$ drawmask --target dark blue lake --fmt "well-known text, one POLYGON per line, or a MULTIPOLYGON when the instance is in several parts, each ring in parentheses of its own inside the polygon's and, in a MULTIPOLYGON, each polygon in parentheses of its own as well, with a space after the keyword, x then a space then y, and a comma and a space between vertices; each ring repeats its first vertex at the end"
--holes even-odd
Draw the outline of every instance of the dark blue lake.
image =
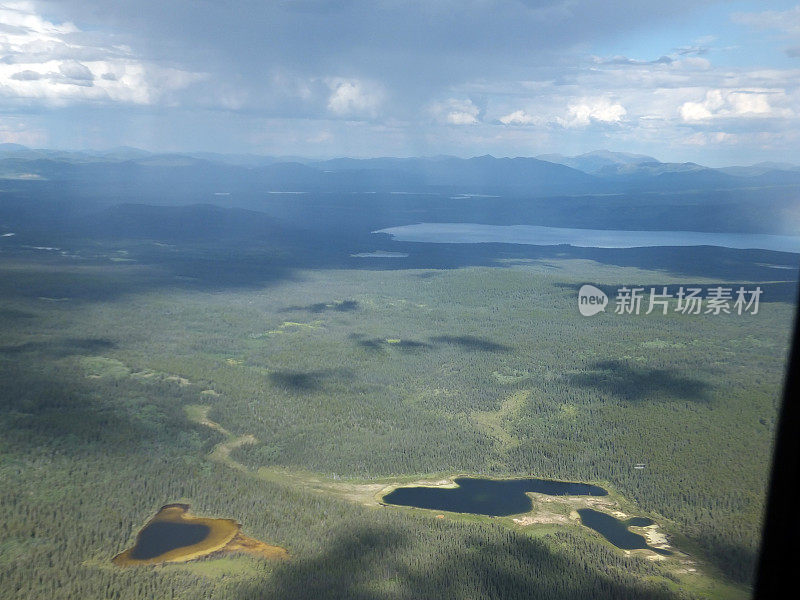
POLYGON ((578 509, 578 513, 584 525, 596 531, 614 545, 622 549, 648 549, 663 555, 671 555, 669 551, 651 547, 647 543, 646 539, 642 535, 632 532, 628 528, 632 526, 644 527, 654 524, 652 520, 642 517, 636 517, 621 521, 610 515, 591 509, 578 509))
POLYGON ((452 488, 428 487, 419 486, 398 488, 383 497, 383 501, 389 504, 445 511, 477 514, 493 516, 505 516, 527 512, 532 509, 532 501, 525 493, 533 492, 551 495, 578 495, 605 496, 608 492, 597 485, 540 479, 513 479, 499 480, 462 477, 454 480, 458 487, 452 488))

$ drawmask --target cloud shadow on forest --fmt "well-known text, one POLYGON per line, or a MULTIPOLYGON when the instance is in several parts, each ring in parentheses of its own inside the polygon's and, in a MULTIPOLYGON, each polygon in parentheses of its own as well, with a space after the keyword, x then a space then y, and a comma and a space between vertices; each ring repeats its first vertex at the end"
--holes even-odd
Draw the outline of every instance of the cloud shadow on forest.
POLYGON ((114 342, 106 338, 87 337, 83 338, 67 338, 48 341, 37 341, 27 342, 15 345, 0 346, 0 355, 18 355, 28 353, 38 353, 53 357, 61 357, 80 354, 99 354, 116 346, 114 342))
POLYGON ((127 405, 125 399, 139 390, 120 388, 120 380, 87 380, 75 372, 73 365, 64 365, 33 359, 0 360, 0 437, 5 438, 10 447, 21 453, 36 452, 44 448, 57 448, 60 453, 97 453, 129 455, 143 443, 172 425, 170 418, 159 420, 154 430, 148 429, 151 424, 135 414, 136 405, 127 405))
POLYGON ((474 336, 466 335, 455 336, 451 335, 444 335, 429 338, 435 343, 458 346, 467 351, 500 352, 506 352, 510 351, 510 347, 487 339, 474 336))
POLYGON ((317 314, 329 311, 340 312, 354 312, 360 308, 359 302, 352 300, 346 300, 344 301, 337 301, 326 303, 314 303, 303 306, 297 305, 293 306, 289 306, 280 310, 279 312, 286 312, 303 311, 317 314))
POLYGON ((320 552, 307 556, 299 556, 276 567, 272 575, 262 580, 252 580, 238 589, 237 600, 263 600, 285 598, 300 600, 350 599, 357 600, 388 600, 398 598, 446 598, 457 600, 476 598, 557 598, 561 600, 579 600, 592 597, 617 598, 633 597, 665 600, 672 596, 666 590, 648 589, 589 565, 580 564, 554 552, 540 540, 517 536, 507 545, 488 540, 478 531, 459 537, 458 543, 409 564, 407 558, 410 552, 419 552, 420 548, 411 548, 415 539, 397 525, 362 525, 338 530, 320 552))
POLYGON ((466 351, 473 352, 507 352, 511 350, 508 346, 480 337, 467 335, 456 336, 450 335, 433 336, 429 338, 430 342, 403 339, 379 338, 365 338, 360 334, 350 334, 350 338, 355 340, 361 348, 378 353, 384 352, 388 349, 393 349, 405 352, 415 352, 423 350, 431 350, 438 346, 456 346, 466 351))
POLYGON ((289 391, 298 392, 310 392, 322 390, 326 382, 333 379, 351 380, 354 376, 351 370, 345 369, 329 369, 327 370, 306 371, 288 370, 277 370, 270 373, 269 376, 270 382, 275 386, 289 391))
POLYGON ((673 370, 631 366, 620 360, 607 360, 596 362, 589 366, 589 371, 567 375, 566 378, 570 384, 593 389, 628 401, 643 401, 651 399, 655 396, 666 396, 699 402, 708 402, 710 398, 710 385, 698 379, 682 375, 673 370))
POLYGON ((414 352, 431 349, 433 346, 428 343, 414 340, 383 338, 365 338, 362 334, 354 333, 349 336, 350 339, 355 340, 356 344, 362 349, 376 353, 385 353, 388 349, 398 350, 402 352, 414 352))

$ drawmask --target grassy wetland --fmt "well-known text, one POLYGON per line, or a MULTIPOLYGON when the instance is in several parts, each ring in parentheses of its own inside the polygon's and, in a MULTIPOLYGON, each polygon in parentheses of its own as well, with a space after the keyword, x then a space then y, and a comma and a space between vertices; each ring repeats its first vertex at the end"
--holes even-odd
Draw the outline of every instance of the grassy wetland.
MULTIPOLYGON (((0 315, 4 333, 0 356, 0 585, 9 598, 366 598, 528 598, 534 588, 538 598, 744 598, 749 596, 793 307, 792 282, 770 277, 763 253, 695 249, 604 252, 566 249, 480 248, 472 257, 461 247, 425 263, 425 244, 387 266, 348 262, 357 248, 342 242, 342 263, 308 255, 297 265, 273 251, 231 249, 217 256, 204 245, 72 241, 67 255, 5 252, 0 261, 0 315), (587 320, 576 309, 577 288, 588 281, 600 286, 760 283, 766 289, 758 315, 599 315, 587 320), (608 497, 530 495, 531 511, 499 517, 381 505, 381 497, 398 487, 420 484, 447 486, 458 476, 536 478, 590 483, 609 491, 608 497), (240 527, 245 539, 228 529, 189 561, 122 569, 111 560, 132 548, 141 529, 166 503, 188 504, 204 526, 219 518, 240 527), (581 523, 580 511, 591 509, 625 522, 653 548, 670 549, 669 557, 647 548, 621 549, 581 523), (252 549, 256 540, 285 549, 289 559, 277 561, 252 549), (690 253, 704 253, 705 272, 692 271, 690 253), (730 270, 730 260, 749 265, 740 276, 730 270), (239 272, 218 266, 232 259, 239 272)), ((794 259, 770 252, 768 264, 794 259)))

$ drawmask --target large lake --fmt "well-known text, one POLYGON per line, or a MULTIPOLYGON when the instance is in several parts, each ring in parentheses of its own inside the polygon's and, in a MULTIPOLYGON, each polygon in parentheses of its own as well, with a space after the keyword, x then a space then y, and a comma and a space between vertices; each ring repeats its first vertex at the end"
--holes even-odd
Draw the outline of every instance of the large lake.
MULTIPOLYGON (((453 480, 458 487, 442 487, 422 486, 400 487, 383 496, 382 500, 388 504, 436 510, 494 516, 506 516, 528 512, 533 508, 532 499, 526 494, 531 492, 559 496, 605 496, 609 493, 601 487, 590 484, 531 478, 498 480, 492 479, 461 477, 453 480)), ((629 530, 631 526, 645 527, 653 524, 652 520, 642 517, 636 517, 621 521, 608 514, 591 509, 585 508, 578 511, 582 524, 598 532, 615 546, 624 549, 647 549, 669 556, 669 551, 649 546, 644 536, 629 530)))
POLYGON ((526 492, 533 492, 551 495, 580 495, 603 496, 607 495, 607 491, 601 487, 585 483, 578 483, 539 479, 516 479, 500 480, 462 477, 453 480, 458 486, 453 488, 419 486, 398 488, 383 497, 384 502, 390 504, 445 511, 478 514, 493 516, 505 516, 527 512, 532 509, 532 501, 526 492))
POLYGON ((469 223, 420 223, 383 229, 373 232, 389 234, 397 241, 439 243, 508 243, 534 245, 569 245, 579 247, 610 248, 624 248, 670 246, 716 246, 738 249, 758 249, 800 253, 800 236, 734 233, 718 233, 683 231, 638 231, 582 229, 521 225, 504 226, 469 223))

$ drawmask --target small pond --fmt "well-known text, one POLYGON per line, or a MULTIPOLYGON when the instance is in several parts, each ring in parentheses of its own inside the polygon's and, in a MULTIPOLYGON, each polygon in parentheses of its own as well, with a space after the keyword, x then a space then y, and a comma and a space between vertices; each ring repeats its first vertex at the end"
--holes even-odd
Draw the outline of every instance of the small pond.
POLYGON ((223 549, 240 534, 240 526, 235 520, 196 517, 188 513, 189 506, 184 504, 170 504, 162 507, 157 514, 146 523, 137 536, 135 545, 116 556, 112 561, 119 566, 147 565, 165 562, 181 562, 204 556, 223 549))
POLYGON ((632 526, 641 527, 646 527, 653 524, 652 520, 642 517, 636 517, 621 521, 611 515, 591 509, 578 509, 578 513, 584 525, 596 531, 618 548, 629 550, 638 549, 648 549, 663 555, 671 555, 669 551, 649 546, 646 539, 641 535, 627 529, 632 526))
POLYGON ((160 521, 151 523, 140 532, 136 545, 131 550, 130 557, 137 560, 150 559, 164 554, 169 551, 197 544, 203 541, 209 536, 211 529, 207 525, 191 523, 181 523, 160 521))

